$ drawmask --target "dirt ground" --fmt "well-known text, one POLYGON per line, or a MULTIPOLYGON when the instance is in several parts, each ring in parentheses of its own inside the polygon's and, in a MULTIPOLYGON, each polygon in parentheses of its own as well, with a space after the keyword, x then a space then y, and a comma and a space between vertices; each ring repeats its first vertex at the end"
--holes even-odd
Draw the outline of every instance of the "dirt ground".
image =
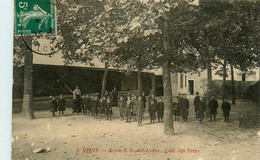
POLYGON ((194 109, 191 105, 188 122, 174 121, 175 136, 167 136, 163 134, 163 123, 150 124, 147 111, 146 110, 143 126, 139 127, 136 122, 128 123, 119 120, 117 108, 113 108, 114 113, 112 121, 108 121, 103 119, 93 119, 92 117, 81 115, 71 115, 71 109, 67 109, 67 116, 63 116, 51 117, 50 111, 39 111, 35 112, 36 120, 28 120, 22 117, 21 114, 13 114, 12 157, 13 160, 86 160, 94 159, 103 160, 148 160, 152 159, 159 160, 246 160, 260 160, 260 129, 251 129, 243 130, 238 127, 238 115, 248 110, 259 111, 254 104, 242 102, 232 106, 231 117, 231 122, 227 123, 223 121, 222 113, 219 106, 217 121, 209 122, 206 117, 201 125, 194 116, 194 109), (35 148, 45 148, 50 147, 50 152, 44 153, 32 153, 35 148))

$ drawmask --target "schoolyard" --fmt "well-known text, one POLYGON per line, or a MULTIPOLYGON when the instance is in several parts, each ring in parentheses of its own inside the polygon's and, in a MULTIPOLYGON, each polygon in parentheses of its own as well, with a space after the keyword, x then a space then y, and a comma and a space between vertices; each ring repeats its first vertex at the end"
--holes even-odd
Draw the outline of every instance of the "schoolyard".
POLYGON ((13 114, 12 147, 12 160, 19 160, 87 160, 91 159, 108 160, 147 160, 151 159, 160 160, 219 160, 258 160, 260 156, 260 129, 240 129, 238 123, 238 116, 248 111, 259 112, 259 108, 253 103, 243 102, 239 102, 235 105, 232 105, 231 115, 229 123, 224 122, 221 110, 219 105, 217 121, 209 122, 206 117, 201 125, 194 115, 194 108, 190 99, 190 106, 188 122, 174 121, 175 136, 167 136, 163 134, 163 123, 151 124, 146 110, 145 115, 145 119, 142 127, 137 126, 137 122, 127 123, 119 119, 119 112, 116 107, 112 108, 114 112, 112 121, 101 119, 93 119, 92 117, 83 115, 71 115, 71 108, 66 109, 66 116, 61 116, 51 117, 51 112, 44 110, 35 112, 36 120, 27 120, 18 113, 13 114), (50 151, 41 153, 32 153, 35 149, 49 147, 50 151))

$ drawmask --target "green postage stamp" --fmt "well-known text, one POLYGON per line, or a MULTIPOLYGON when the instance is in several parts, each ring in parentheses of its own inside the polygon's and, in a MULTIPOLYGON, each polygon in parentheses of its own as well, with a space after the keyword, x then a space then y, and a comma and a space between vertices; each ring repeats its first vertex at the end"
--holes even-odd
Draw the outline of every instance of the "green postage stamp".
POLYGON ((26 35, 51 34, 56 34, 56 25, 55 4, 55 0, 15 0, 15 35, 19 36, 26 35))

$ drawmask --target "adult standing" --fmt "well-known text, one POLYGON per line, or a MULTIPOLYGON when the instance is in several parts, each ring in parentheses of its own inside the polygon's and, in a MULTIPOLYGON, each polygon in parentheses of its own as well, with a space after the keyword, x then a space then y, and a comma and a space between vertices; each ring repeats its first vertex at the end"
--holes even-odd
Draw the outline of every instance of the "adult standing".
POLYGON ((209 111, 210 115, 210 121, 212 121, 212 116, 214 116, 214 122, 216 120, 216 116, 218 107, 218 103, 214 96, 212 96, 208 104, 209 111))
POLYGON ((150 118, 151 123, 154 123, 154 121, 156 117, 157 105, 157 101, 154 95, 155 94, 152 94, 150 99, 149 102, 149 109, 148 110, 150 118))
POLYGON ((73 92, 73 103, 74 101, 73 109, 72 113, 73 111, 73 115, 76 111, 79 115, 79 113, 81 110, 81 90, 80 90, 78 85, 76 85, 76 88, 73 92))
POLYGON ((200 99, 199 92, 196 92, 196 95, 194 99, 194 106, 195 110, 196 118, 199 118, 198 114, 198 110, 200 99))

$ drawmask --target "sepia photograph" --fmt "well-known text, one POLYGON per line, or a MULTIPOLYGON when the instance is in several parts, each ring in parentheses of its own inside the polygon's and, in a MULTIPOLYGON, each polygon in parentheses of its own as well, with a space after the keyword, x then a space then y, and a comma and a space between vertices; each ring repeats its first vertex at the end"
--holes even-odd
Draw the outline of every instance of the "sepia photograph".
POLYGON ((36 0, 14 0, 12 98, 12 115, 11 160, 260 160, 260 11, 260 1, 256 0, 36 0))

